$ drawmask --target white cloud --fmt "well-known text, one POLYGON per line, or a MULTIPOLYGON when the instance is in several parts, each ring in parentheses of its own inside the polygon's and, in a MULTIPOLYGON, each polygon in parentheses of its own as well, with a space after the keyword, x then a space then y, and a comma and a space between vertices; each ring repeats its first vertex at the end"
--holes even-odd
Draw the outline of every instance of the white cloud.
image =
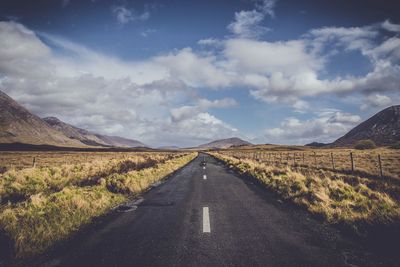
POLYGON ((19 74, 31 73, 29 75, 40 75, 44 68, 39 61, 48 59, 51 55, 51 50, 39 40, 34 32, 15 22, 0 22, 0 32, 2 36, 0 39, 0 45, 1 53, 0 68, 8 72, 19 74))
POLYGON ((256 8, 265 14, 270 15, 268 16, 274 17, 275 13, 274 14, 274 10, 277 0, 253 0, 256 4, 256 8))
POLYGON ((343 46, 347 50, 360 50, 363 52, 373 46, 372 40, 380 33, 376 27, 366 26, 364 27, 326 27, 314 29, 310 30, 308 34, 304 35, 307 37, 311 37, 312 45, 319 48, 329 45, 338 46, 343 46))
POLYGON ((328 122, 333 123, 341 123, 354 124, 359 123, 361 119, 360 116, 356 115, 348 114, 340 112, 336 112, 329 118, 328 122))
POLYGON ((214 56, 210 55, 201 56, 196 54, 191 48, 184 48, 184 49, 155 58, 155 61, 169 69, 169 73, 170 77, 176 77, 182 80, 189 85, 197 87, 206 86, 213 88, 226 87, 230 85, 233 79, 228 73, 218 66, 218 62, 214 56))
POLYGON ((267 142, 286 144, 304 144, 316 141, 321 142, 331 142, 335 140, 359 123, 361 119, 359 116, 350 114, 343 113, 339 111, 335 111, 331 112, 324 112, 319 117, 302 121, 296 118, 291 117, 284 120, 278 128, 270 128, 265 130, 264 132, 267 142))
POLYGON ((392 103, 392 99, 385 95, 384 95, 377 93, 376 94, 372 94, 365 97, 363 102, 364 102, 361 106, 361 110, 366 110, 369 108, 378 108, 380 109, 385 108, 391 105, 392 103))
POLYGON ((127 7, 120 5, 122 6, 113 6, 112 5, 111 10, 113 14, 116 18, 118 22, 119 23, 123 25, 129 23, 129 22, 140 21, 144 21, 149 19, 150 17, 150 12, 146 10, 145 11, 141 13, 137 13, 135 10, 126 8, 127 7))
MULTIPOLYGON (((396 25, 385 23, 353 28, 329 27, 312 30, 298 39, 272 42, 230 36, 224 40, 208 39, 200 40, 201 50, 197 51, 189 47, 172 51, 140 61, 126 61, 105 55, 55 36, 40 34, 45 43, 33 32, 22 25, 14 22, 0 22, 0 89, 4 90, 36 112, 42 115, 57 115, 86 128, 134 137, 149 142, 159 139, 170 140, 174 138, 180 142, 183 136, 172 134, 175 127, 183 133, 191 125, 202 125, 207 121, 212 123, 208 109, 219 107, 230 107, 238 103, 231 99, 209 100, 199 98, 197 91, 204 88, 215 89, 234 87, 246 88, 257 101, 285 103, 300 112, 310 112, 310 105, 306 99, 322 95, 345 96, 357 96, 363 104, 362 108, 385 106, 392 97, 399 92, 400 76, 400 40, 393 32, 396 25), (333 78, 323 78, 331 58, 335 56, 330 50, 334 50, 338 53, 357 52, 369 60, 372 69, 364 75, 339 75, 333 78), (380 38, 384 29, 389 26, 393 28, 388 38, 380 38), (159 136, 160 132, 170 133, 164 137, 159 136)), ((325 123, 333 128, 345 129, 350 122, 339 121, 343 116, 339 113, 307 121, 299 121, 300 124, 316 127, 325 123)), ((234 127, 221 122, 213 125, 225 133, 235 133, 234 127)), ((296 120, 288 121, 281 127, 269 130, 267 134, 279 133, 284 127, 295 128, 296 120)), ((334 129, 328 131, 316 129, 324 140, 333 135, 334 129)), ((194 138, 198 140, 209 134, 204 133, 194 138)), ((345 116, 347 120, 356 121, 356 117, 345 116)), ((259 7, 256 12, 262 13, 259 7)))
MULTIPOLYGON (((195 90, 180 79, 169 75, 176 67, 173 63, 171 67, 160 63, 160 58, 151 58, 145 61, 129 62, 104 55, 58 37, 43 34, 41 35, 51 47, 42 42, 35 33, 20 24, 12 22, 0 22, 0 88, 36 114, 43 116, 57 116, 61 119, 74 125, 101 133, 118 135, 138 139, 151 145, 170 144, 191 145, 200 140, 207 140, 236 133, 236 129, 206 112, 207 109, 217 107, 227 107, 237 103, 232 99, 208 100, 199 98, 195 90), (194 101, 201 107, 198 113, 181 120, 173 120, 171 110, 194 101), (51 48, 57 46, 57 51, 51 48)), ((208 67, 213 68, 213 64, 207 61, 212 58, 203 59, 193 54, 193 58, 208 67)))
POLYGON ((396 37, 393 37, 386 40, 377 46, 374 47, 367 51, 365 51, 365 54, 372 58, 373 60, 377 60, 384 59, 394 63, 397 63, 400 58, 400 38, 396 37))
POLYGON ((199 46, 200 45, 207 46, 213 46, 221 44, 221 41, 218 40, 213 38, 205 38, 207 39, 202 39, 198 41, 199 46))
POLYGON ((206 112, 199 112, 201 113, 196 113, 183 119, 175 121, 169 126, 164 128, 162 132, 162 138, 168 143, 172 143, 176 141, 178 135, 181 143, 189 145, 194 143, 199 144, 206 142, 210 140, 225 138, 235 136, 241 136, 237 129, 224 122, 220 120, 214 116, 206 112))
POLYGON ((400 32, 400 24, 396 24, 392 23, 388 20, 385 20, 382 24, 382 28, 383 28, 388 31, 395 32, 400 32))
POLYGON ((233 71, 240 74, 241 78, 240 82, 249 87, 252 97, 267 102, 280 102, 294 106, 298 110, 303 110, 307 108, 307 103, 301 98, 312 96, 331 94, 342 96, 358 93, 365 94, 389 92, 395 92, 399 90, 400 78, 400 68, 398 64, 400 57, 400 39, 395 36, 380 41, 379 37, 382 30, 378 24, 368 26, 346 28, 342 27, 326 27, 312 30, 300 39, 281 42, 270 42, 237 38, 226 40, 223 52, 226 63, 233 71), (335 77, 330 79, 321 77, 326 70, 331 58, 335 56, 332 50, 338 53, 346 53, 350 51, 357 51, 369 60, 372 70, 364 75, 354 76, 350 74, 335 77))
POLYGON ((171 112, 171 117, 174 122, 176 122, 192 118, 205 111, 211 108, 224 108, 236 106, 238 104, 234 99, 230 98, 226 98, 222 99, 214 100, 213 101, 206 99, 198 99, 197 103, 196 105, 188 106, 183 106, 176 108, 171 109, 170 114, 171 112))
POLYGON ((242 10, 238 12, 235 12, 235 20, 228 25, 228 30, 236 36, 240 38, 246 38, 250 39, 254 38, 256 39, 260 37, 270 30, 269 28, 261 25, 264 20, 266 16, 274 17, 274 11, 276 0, 253 0, 255 3, 255 9, 251 10, 242 10))
POLYGON ((234 21, 228 25, 228 30, 232 32, 235 35, 241 38, 257 38, 261 36, 270 29, 259 25, 264 19, 265 15, 262 13, 255 10, 250 11, 244 11, 236 12, 234 21))
POLYGON ((302 40, 298 40, 283 42, 271 42, 243 39, 228 39, 225 45, 224 54, 238 70, 248 73, 257 73, 261 74, 282 73, 290 75, 310 71, 317 71, 322 68, 322 62, 306 51, 306 45, 302 40))

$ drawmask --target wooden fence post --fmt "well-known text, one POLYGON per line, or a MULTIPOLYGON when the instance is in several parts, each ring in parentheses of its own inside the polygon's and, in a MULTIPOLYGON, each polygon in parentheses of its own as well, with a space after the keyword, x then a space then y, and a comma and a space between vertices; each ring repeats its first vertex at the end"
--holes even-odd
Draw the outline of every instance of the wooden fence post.
POLYGON ((290 161, 289 155, 289 151, 287 154, 287 165, 290 165, 289 159, 290 161))
POLYGON ((380 172, 380 176, 383 177, 383 172, 382 168, 381 157, 379 153, 378 155, 378 159, 380 172))
POLYGON ((353 154, 354 153, 350 152, 351 166, 351 171, 354 172, 354 168, 355 170, 354 166, 355 168, 354 164, 354 161, 353 154))
POLYGON ((303 165, 305 165, 305 155, 303 151, 302 156, 303 165))
POLYGON ((295 167, 296 161, 296 153, 294 153, 293 160, 293 164, 295 167))
POLYGON ((333 170, 335 170, 335 166, 334 161, 333 154, 331 151, 331 158, 332 166, 333 170))
POLYGON ((35 168, 36 166, 36 157, 33 157, 32 167, 35 168))

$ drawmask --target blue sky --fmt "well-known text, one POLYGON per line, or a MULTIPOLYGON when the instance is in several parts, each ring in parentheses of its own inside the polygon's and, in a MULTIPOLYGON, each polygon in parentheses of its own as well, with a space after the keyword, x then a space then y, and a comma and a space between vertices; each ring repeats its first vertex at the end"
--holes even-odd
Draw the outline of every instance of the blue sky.
POLYGON ((314 141, 331 142, 365 119, 382 109, 400 103, 400 28, 399 5, 394 1, 311 1, 269 0, 193 1, 146 1, 68 0, 29 1, 8 0, 0 2, 0 88, 39 116, 56 116, 71 124, 101 133, 134 138, 153 146, 168 145, 191 146, 216 139, 237 136, 255 143, 303 144, 314 141))

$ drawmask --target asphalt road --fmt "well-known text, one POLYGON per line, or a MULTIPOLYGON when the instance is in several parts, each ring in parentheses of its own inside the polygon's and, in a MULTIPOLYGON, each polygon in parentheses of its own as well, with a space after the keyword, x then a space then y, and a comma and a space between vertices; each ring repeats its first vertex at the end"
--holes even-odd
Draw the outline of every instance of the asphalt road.
POLYGON ((134 209, 122 212, 113 212, 40 260, 39 266, 369 266, 388 265, 375 256, 369 253, 354 241, 348 240, 339 231, 316 220, 305 211, 284 203, 271 193, 249 179, 241 178, 210 156, 200 155, 199 157, 161 184, 144 194, 142 199, 131 204, 134 209), (205 156, 207 164, 204 170, 200 163, 205 156))

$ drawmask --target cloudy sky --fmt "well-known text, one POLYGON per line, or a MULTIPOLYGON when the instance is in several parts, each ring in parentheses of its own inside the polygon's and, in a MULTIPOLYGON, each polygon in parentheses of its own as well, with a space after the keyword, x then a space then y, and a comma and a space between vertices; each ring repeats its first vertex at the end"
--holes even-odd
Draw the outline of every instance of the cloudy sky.
POLYGON ((157 0, 153 1, 103 0, 1 0, 0 5, 0 89, 40 116, 56 116, 68 123, 101 133, 137 139, 151 146, 169 145, 190 146, 221 138, 237 136, 255 143, 279 143, 302 144, 313 141, 331 142, 365 119, 383 108, 400 103, 400 5, 397 0, 337 0, 333 1, 305 0, 157 0))

